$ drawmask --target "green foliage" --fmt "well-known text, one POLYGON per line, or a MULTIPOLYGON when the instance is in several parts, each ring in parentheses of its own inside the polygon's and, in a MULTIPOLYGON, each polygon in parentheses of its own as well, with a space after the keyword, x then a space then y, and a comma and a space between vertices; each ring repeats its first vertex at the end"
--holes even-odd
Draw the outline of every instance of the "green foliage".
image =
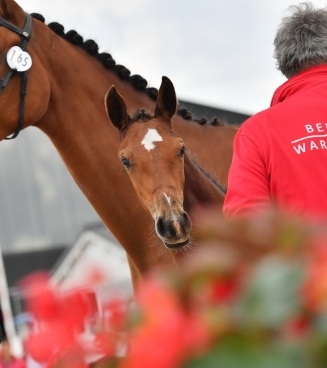
POLYGON ((192 360, 185 364, 183 368, 217 368, 221 367, 228 368, 289 368, 310 368, 307 364, 306 354, 300 346, 289 344, 268 344, 258 339, 250 339, 244 336, 228 336, 218 343, 208 352, 200 358, 192 360))

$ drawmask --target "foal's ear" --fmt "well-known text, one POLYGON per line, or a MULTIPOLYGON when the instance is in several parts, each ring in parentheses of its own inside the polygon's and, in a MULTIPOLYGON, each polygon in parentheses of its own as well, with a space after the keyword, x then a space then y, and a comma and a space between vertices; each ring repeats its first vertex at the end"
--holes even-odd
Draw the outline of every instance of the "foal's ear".
POLYGON ((129 117, 127 111, 126 105, 124 100, 119 94, 116 90, 115 86, 112 86, 109 90, 106 96, 105 101, 106 109, 109 117, 112 123, 121 133, 125 130, 127 126, 129 121, 129 117))
POLYGON ((176 112, 177 106, 177 102, 176 95, 173 83, 171 81, 168 77, 162 76, 162 82, 160 87, 156 104, 155 112, 155 116, 162 116, 165 118, 170 120, 176 112))

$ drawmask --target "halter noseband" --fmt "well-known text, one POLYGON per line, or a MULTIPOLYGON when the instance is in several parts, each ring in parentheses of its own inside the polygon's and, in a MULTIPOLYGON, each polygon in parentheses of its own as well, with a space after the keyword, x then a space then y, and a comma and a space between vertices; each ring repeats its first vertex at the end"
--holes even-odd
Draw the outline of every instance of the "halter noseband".
MULTIPOLYGON (((20 47, 24 52, 26 49, 26 45, 30 38, 31 27, 32 23, 32 19, 30 14, 25 13, 26 17, 23 29, 19 28, 13 24, 2 18, 0 18, 0 26, 3 26, 12 31, 20 35, 21 39, 20 43, 20 47)), ((17 128, 12 136, 4 139, 11 139, 16 138, 20 131, 23 125, 24 117, 24 100, 26 95, 27 79, 27 70, 22 72, 22 83, 20 95, 19 115, 17 128)), ((16 69, 10 68, 9 72, 7 73, 5 77, 0 80, 0 96, 12 76, 16 73, 16 69)))

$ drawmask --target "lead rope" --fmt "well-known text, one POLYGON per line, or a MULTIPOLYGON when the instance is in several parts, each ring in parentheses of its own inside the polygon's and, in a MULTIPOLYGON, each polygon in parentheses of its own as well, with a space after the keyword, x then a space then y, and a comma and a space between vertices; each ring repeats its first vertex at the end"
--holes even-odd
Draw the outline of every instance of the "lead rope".
POLYGON ((20 95, 19 113, 19 117, 18 120, 17 127, 14 133, 11 137, 6 137, 5 140, 8 140, 13 139, 17 137, 19 133, 22 128, 24 120, 24 102, 26 94, 27 82, 27 71, 26 71, 22 73, 22 83, 20 95))

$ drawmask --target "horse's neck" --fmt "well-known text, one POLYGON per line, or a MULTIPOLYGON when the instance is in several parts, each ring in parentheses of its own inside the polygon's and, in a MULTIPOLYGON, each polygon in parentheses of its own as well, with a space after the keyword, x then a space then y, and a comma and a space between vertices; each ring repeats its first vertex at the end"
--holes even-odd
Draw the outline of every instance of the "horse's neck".
MULTIPOLYGON (((45 132, 54 144, 74 179, 112 233, 124 247, 130 258, 141 273, 146 272, 152 265, 171 266, 175 264, 170 253, 157 251, 162 245, 153 232, 153 220, 141 206, 132 186, 117 157, 119 139, 105 112, 104 97, 110 86, 114 84, 129 106, 134 107, 154 108, 154 104, 144 93, 138 92, 129 84, 120 80, 114 73, 107 70, 93 57, 89 55, 78 47, 71 45, 48 30, 48 35, 41 32, 29 41, 37 43, 38 55, 48 77, 51 90, 51 96, 47 112, 38 123, 39 128, 45 132)), ((224 185, 227 181, 227 176, 232 154, 232 144, 235 131, 221 127, 203 127, 191 122, 186 121, 179 117, 174 117, 174 126, 177 132, 184 140, 189 151, 196 153, 198 161, 206 171, 218 173, 216 179, 224 185)), ((204 194, 194 190, 195 195, 190 203, 205 203, 204 194)), ((204 181, 210 190, 205 196, 212 201, 215 197, 212 185, 204 181)), ((190 183, 187 179, 186 185, 194 189, 195 182, 190 183)))
POLYGON ((222 208, 224 201, 225 197, 224 193, 211 179, 207 177, 193 161, 185 154, 185 160, 184 167, 185 175, 184 198, 184 206, 186 211, 191 213, 199 207, 213 207, 222 208))
MULTIPOLYGON (((117 156, 119 140, 117 134, 105 113, 104 99, 105 93, 112 84, 122 84, 114 74, 109 72, 94 58, 87 55, 81 50, 68 44, 57 37, 53 49, 44 54, 44 63, 49 71, 49 78, 51 86, 51 98, 47 112, 37 126, 49 136, 76 182, 104 222, 123 246, 139 272, 143 273, 156 263, 165 267, 174 264, 169 253, 158 255, 158 251, 154 246, 150 249, 149 242, 161 245, 153 233, 153 220, 141 207, 126 173, 122 168, 117 156)), ((142 105, 140 96, 135 102, 142 105)), ((127 84, 124 89, 132 89, 127 84)))

